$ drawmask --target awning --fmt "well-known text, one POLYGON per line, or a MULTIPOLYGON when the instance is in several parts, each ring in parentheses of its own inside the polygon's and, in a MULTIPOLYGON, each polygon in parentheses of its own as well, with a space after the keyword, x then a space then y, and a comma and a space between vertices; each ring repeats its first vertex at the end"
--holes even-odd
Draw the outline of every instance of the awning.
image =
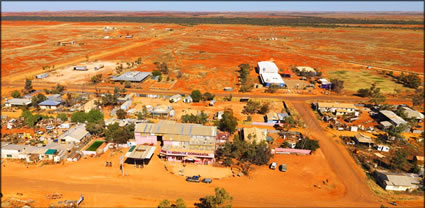
POLYGON ((185 160, 194 161, 199 159, 193 156, 187 156, 183 159, 185 160))

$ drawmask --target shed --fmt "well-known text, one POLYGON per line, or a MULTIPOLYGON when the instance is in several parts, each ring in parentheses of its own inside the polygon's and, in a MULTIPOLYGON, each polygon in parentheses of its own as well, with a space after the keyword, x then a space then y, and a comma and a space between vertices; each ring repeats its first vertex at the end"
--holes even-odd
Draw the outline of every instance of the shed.
POLYGON ((189 103, 193 102, 193 100, 191 96, 189 95, 185 97, 183 102, 185 103, 189 103))
POLYGON ((359 133, 360 134, 356 134, 353 138, 354 141, 358 144, 365 144, 369 145, 370 144, 374 144, 374 142, 371 137, 367 136, 363 134, 359 133))
POLYGON ((23 105, 27 106, 31 104, 31 99, 25 98, 14 98, 12 99, 6 99, 5 105, 6 107, 19 106, 25 106, 23 105))
POLYGON ((400 173, 396 173, 380 170, 376 170, 375 173, 376 178, 377 182, 380 186, 386 190, 397 191, 412 191, 418 189, 420 185, 420 181, 421 179, 418 174, 400 173))
POLYGON ((131 105, 131 100, 129 100, 125 102, 120 106, 120 109, 125 110, 127 110, 131 105))
POLYGON ((43 73, 35 76, 37 77, 35 78, 40 79, 45 78, 49 76, 49 74, 47 73, 43 73))
POLYGON ((183 97, 179 94, 178 94, 171 96, 169 100, 171 101, 169 102, 175 103, 181 100, 182 98, 183 97))
POLYGON ((131 71, 132 72, 127 72, 119 76, 115 76, 110 80, 117 81, 126 81, 137 82, 141 82, 145 80, 151 73, 149 72, 131 71))
POLYGON ((216 102, 216 100, 211 100, 209 104, 209 106, 214 106, 214 105, 216 102))
POLYGON ((38 104, 39 105, 41 109, 57 109, 57 107, 62 103, 57 101, 51 100, 46 100, 38 104))
POLYGON ((73 70, 82 71, 88 71, 88 70, 87 66, 75 66, 74 65, 73 70))
POLYGON ((266 73, 278 73, 279 70, 275 63, 270 61, 260 61, 262 62, 258 62, 257 65, 258 72, 259 74, 266 73))

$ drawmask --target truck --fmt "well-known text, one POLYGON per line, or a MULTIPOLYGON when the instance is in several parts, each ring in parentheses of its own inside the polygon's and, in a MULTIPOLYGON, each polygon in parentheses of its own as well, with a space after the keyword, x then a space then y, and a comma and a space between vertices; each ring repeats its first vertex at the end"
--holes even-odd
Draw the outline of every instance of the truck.
POLYGON ((270 169, 275 170, 277 166, 277 163, 276 162, 272 162, 269 167, 270 169))
POLYGON ((287 168, 286 164, 281 164, 279 167, 279 171, 284 172, 288 171, 287 170, 287 168))
POLYGON ((191 176, 193 177, 188 176, 186 179, 187 182, 194 182, 198 183, 202 180, 200 180, 200 176, 199 175, 197 176, 191 176))

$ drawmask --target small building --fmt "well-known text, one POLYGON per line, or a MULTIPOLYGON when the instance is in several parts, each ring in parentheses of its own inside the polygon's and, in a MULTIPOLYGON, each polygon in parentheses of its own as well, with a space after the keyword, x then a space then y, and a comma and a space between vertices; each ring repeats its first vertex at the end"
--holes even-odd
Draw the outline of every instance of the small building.
POLYGON ((85 124, 80 124, 70 129, 66 132, 58 137, 58 141, 59 141, 63 143, 79 143, 85 138, 89 136, 90 136, 90 134, 85 128, 85 124))
POLYGON ((128 110, 131 105, 132 101, 131 103, 131 100, 129 100, 125 102, 120 106, 120 109, 124 110, 128 110))
POLYGON ((39 105, 41 109, 57 109, 60 104, 61 106, 61 102, 56 101, 52 100, 46 100, 38 104, 39 105))
POLYGON ((127 39, 133 38, 133 35, 126 35, 125 38, 129 38, 127 39))
POLYGON ((183 101, 185 103, 192 103, 193 101, 192 97, 189 95, 185 97, 183 101))
POLYGON ((358 126, 350 126, 350 131, 355 132, 359 131, 358 130, 358 126))
POLYGON ((383 121, 379 123, 379 128, 382 128, 380 129, 385 130, 391 127, 393 125, 388 121, 383 121))
POLYGON ((218 112, 214 115, 214 119, 219 120, 221 120, 224 114, 224 111, 220 111, 218 112))
POLYGON ((21 159, 25 158, 24 152, 27 146, 25 145, 12 144, 4 143, 2 141, 1 152, 1 158, 14 159, 21 159))
POLYGON ((35 78, 40 79, 45 78, 49 76, 49 74, 47 73, 43 73, 35 76, 37 77, 35 78))
POLYGON ((83 108, 84 112, 88 113, 89 111, 93 109, 97 109, 99 107, 96 105, 97 99, 93 99, 91 100, 90 100, 86 103, 83 105, 83 108))
POLYGON ((224 91, 233 91, 233 88, 231 87, 224 87, 224 91))
POLYGON ((343 115, 351 113, 355 114, 357 110, 357 108, 356 106, 352 104, 342 103, 330 103, 318 102, 317 105, 317 110, 322 114, 328 112, 330 112, 336 115, 343 115))
POLYGON ((267 123, 282 123, 285 118, 290 116, 287 114, 289 113, 282 113, 270 112, 266 114, 265 118, 267 123))
POLYGON ((282 77, 290 78, 294 76, 294 73, 292 71, 288 70, 284 70, 281 74, 282 77))
POLYGON ((147 165, 150 161, 153 155, 156 148, 155 146, 143 145, 138 145, 134 146, 131 146, 129 150, 126 154, 125 157, 128 158, 124 161, 127 163, 132 164, 138 164, 147 165))
POLYGON ((214 106, 216 102, 216 100, 211 100, 209 104, 209 106, 214 106))
POLYGON ((257 69, 259 74, 268 73, 276 73, 276 75, 279 71, 279 70, 275 63, 270 61, 262 61, 257 63, 257 69))
POLYGON ((240 97, 240 102, 248 102, 250 98, 248 97, 242 97, 241 99, 240 97))
POLYGON ((311 67, 305 66, 297 66, 296 69, 301 72, 305 72, 309 73, 307 72, 313 72, 311 73, 315 74, 317 73, 315 69, 311 67))
POLYGON ((6 99, 5 104, 6 107, 19 106, 29 106, 31 103, 31 99, 27 98, 14 98, 12 99, 6 99))
POLYGON ((252 127, 254 128, 243 128, 241 132, 242 139, 250 143, 254 142, 255 140, 257 144, 258 144, 263 141, 267 141, 267 129, 263 129, 252 127))
POLYGON ((158 105, 151 109, 151 114, 154 116, 160 116, 173 117, 175 114, 175 110, 170 106, 162 105, 158 105))
POLYGON ((377 170, 376 172, 375 170, 375 175, 377 183, 384 189, 386 190, 397 191, 412 191, 417 189, 420 187, 420 183, 421 177, 418 176, 420 175, 409 173, 395 173, 382 170, 377 170))
POLYGON ((73 70, 80 71, 88 71, 88 70, 87 66, 75 66, 74 65, 73 70))
POLYGON ((369 145, 374 144, 374 142, 371 137, 365 135, 360 133, 356 134, 353 138, 353 140, 357 143, 355 144, 360 144, 369 145))
POLYGON ((407 117, 410 118, 414 118, 416 121, 421 122, 424 120, 424 115, 418 111, 412 109, 408 107, 402 107, 402 108, 406 114, 407 117))
POLYGON ((119 103, 123 103, 127 101, 132 100, 135 95, 134 93, 128 93, 130 94, 126 94, 125 97, 119 97, 118 100, 119 103))
POLYGON ((175 103, 181 100, 182 98, 183 97, 179 94, 177 94, 172 96, 171 96, 169 100, 170 102, 175 103))
POLYGON ((117 81, 124 81, 137 82, 141 82, 145 80, 146 80, 147 77, 150 76, 151 73, 149 72, 131 71, 132 72, 127 72, 119 76, 115 76, 110 80, 117 81))
POLYGON ((377 145, 376 149, 379 151, 385 152, 389 152, 390 148, 388 146, 384 145, 377 145))
POLYGON ((285 85, 285 83, 281 77, 278 73, 261 73, 260 76, 261 82, 262 82, 264 86, 269 87, 272 85, 276 85, 280 87, 284 87, 285 85))
POLYGON ((332 85, 332 83, 327 80, 323 78, 322 78, 318 80, 320 83, 320 88, 326 89, 330 89, 332 85))

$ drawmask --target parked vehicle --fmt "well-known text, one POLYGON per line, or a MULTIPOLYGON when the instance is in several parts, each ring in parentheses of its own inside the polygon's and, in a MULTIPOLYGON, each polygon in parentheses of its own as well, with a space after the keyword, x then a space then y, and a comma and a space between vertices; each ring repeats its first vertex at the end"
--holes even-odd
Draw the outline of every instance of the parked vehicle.
POLYGON ((269 167, 270 169, 275 170, 277 166, 277 163, 276 162, 272 162, 269 167))
POLYGON ((194 176, 190 177, 190 176, 186 178, 186 181, 189 182, 194 182, 199 183, 200 181, 200 176, 198 175, 199 176, 194 176))
POLYGON ((212 181, 212 179, 210 178, 205 178, 201 181, 204 183, 211 183, 212 181))
POLYGON ((54 128, 54 127, 49 125, 49 126, 46 127, 46 130, 53 130, 54 128))
POLYGON ((288 171, 287 170, 287 168, 286 164, 281 164, 279 167, 279 171, 284 172, 288 171))

